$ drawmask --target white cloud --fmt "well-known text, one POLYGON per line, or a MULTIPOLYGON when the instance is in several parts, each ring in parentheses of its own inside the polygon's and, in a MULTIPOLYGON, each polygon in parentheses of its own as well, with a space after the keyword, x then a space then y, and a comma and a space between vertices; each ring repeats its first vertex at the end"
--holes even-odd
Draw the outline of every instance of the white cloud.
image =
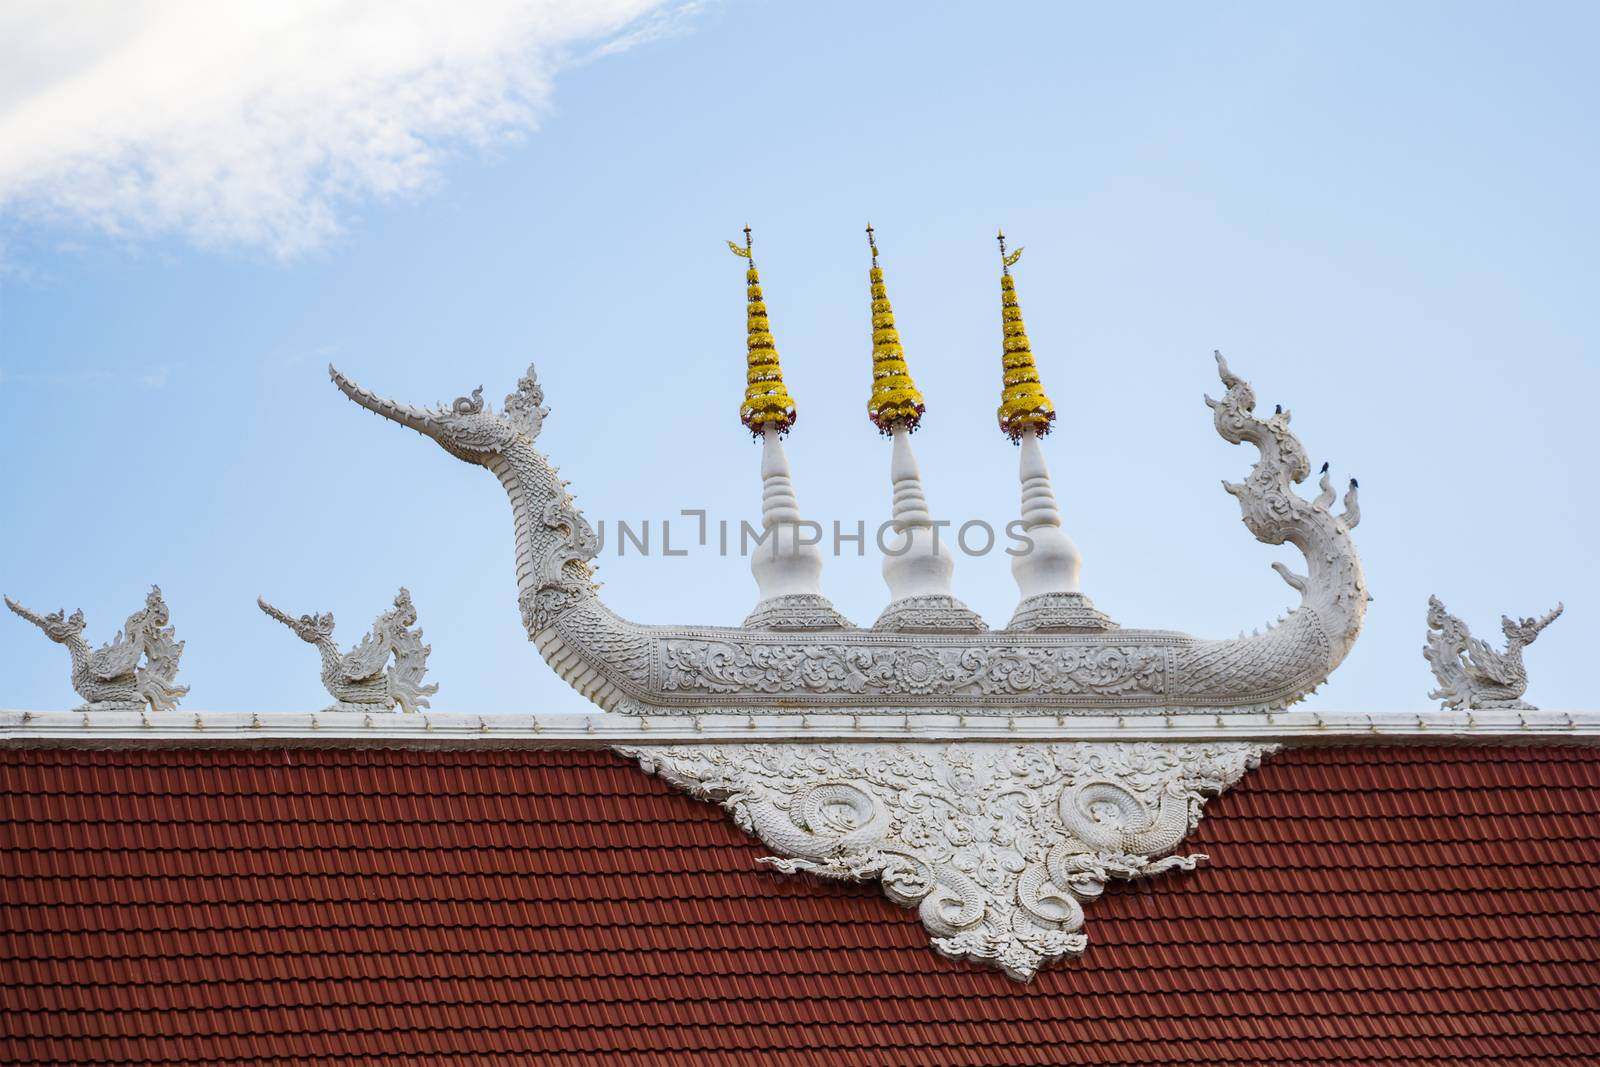
POLYGON ((552 77, 565 64, 657 37, 691 6, 664 0, 256 0, 220 3, 213 0, 9 0, 0 7, 0 209, 80 222, 119 236, 175 232, 203 244, 258 244, 286 257, 315 246, 338 230, 338 213, 357 198, 407 195, 424 186, 453 147, 491 145, 533 129, 550 98, 552 77))

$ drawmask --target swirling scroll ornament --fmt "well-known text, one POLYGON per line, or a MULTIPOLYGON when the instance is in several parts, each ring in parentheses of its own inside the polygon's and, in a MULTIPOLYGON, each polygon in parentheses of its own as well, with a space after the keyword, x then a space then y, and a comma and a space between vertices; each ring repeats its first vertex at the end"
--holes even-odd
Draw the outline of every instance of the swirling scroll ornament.
POLYGON ((1192 869, 1201 856, 1170 855, 1198 823, 1204 802, 1237 781, 1273 747, 1241 743, 1026 743, 1010 745, 976 743, 728 744, 622 748, 618 750, 697 798, 719 802, 740 826, 780 854, 765 859, 779 870, 850 880, 879 880, 891 901, 916 908, 937 952, 999 968, 1015 980, 1028 981, 1042 964, 1086 949, 1083 904, 1100 896, 1109 880, 1143 878, 1173 868, 1192 869))

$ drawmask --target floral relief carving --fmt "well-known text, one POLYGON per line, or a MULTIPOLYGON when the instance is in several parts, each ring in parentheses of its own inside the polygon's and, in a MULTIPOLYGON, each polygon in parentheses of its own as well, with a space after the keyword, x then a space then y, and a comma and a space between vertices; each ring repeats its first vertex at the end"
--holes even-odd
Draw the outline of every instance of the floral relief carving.
POLYGON ((879 880, 891 901, 916 908, 936 950, 947 956, 994 966, 1022 982, 1051 960, 1085 951, 1084 904, 1098 898, 1111 880, 1147 877, 1173 868, 1190 869, 1204 856, 1171 854, 1198 823, 1205 800, 1232 785, 1274 747, 1244 743, 1025 743, 1007 745, 987 743, 729 744, 620 748, 621 752, 695 797, 720 803, 739 826, 779 853, 767 860, 780 870, 850 880, 879 880))
POLYGON ((661 688, 666 692, 717 694, 849 695, 859 697, 943 696, 961 698, 1019 695, 1056 696, 1117 696, 1132 693, 1158 694, 1165 691, 1166 649, 1123 645, 1063 645, 1055 647, 979 646, 934 643, 940 639, 926 637, 914 645, 889 646, 820 643, 764 644, 665 638, 661 643, 661 688))

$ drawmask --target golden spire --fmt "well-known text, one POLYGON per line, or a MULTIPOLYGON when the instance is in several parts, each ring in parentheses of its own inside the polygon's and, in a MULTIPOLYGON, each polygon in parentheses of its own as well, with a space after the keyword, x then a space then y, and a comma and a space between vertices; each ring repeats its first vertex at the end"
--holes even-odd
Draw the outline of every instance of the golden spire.
POLYGON ((744 229, 745 245, 742 249, 732 241, 726 242, 733 253, 750 261, 746 271, 747 293, 747 388, 740 412, 741 422, 757 437, 770 425, 780 434, 785 434, 797 419, 796 407, 784 384, 778 355, 771 332, 758 272, 752 254, 751 230, 748 224, 744 229))
POLYGON ((1002 400, 997 412, 1000 428, 1014 441, 1020 441, 1025 430, 1031 427, 1039 437, 1050 431, 1055 415, 1054 405, 1043 390, 1025 328, 1009 268, 1017 262, 1023 252, 1021 248, 1007 255, 1003 230, 998 235, 1003 271, 1001 280, 1003 343, 1002 361, 1003 381, 1002 400))
POLYGON ((873 338, 873 380, 868 406, 869 417, 884 435, 890 434, 895 423, 903 423, 908 431, 915 431, 925 408, 924 399, 910 375, 884 282, 882 269, 878 265, 873 226, 869 223, 866 230, 872 255, 872 265, 869 272, 873 338))

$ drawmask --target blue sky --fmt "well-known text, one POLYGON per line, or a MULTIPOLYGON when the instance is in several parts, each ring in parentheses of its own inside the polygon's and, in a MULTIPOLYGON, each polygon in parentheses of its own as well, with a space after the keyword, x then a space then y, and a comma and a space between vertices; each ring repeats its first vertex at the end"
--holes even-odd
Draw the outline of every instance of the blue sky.
MULTIPOLYGON (((1242 476, 1252 456, 1216 437, 1200 394, 1220 392, 1209 353, 1219 347, 1269 406, 1283 402, 1314 459, 1362 480, 1361 549, 1374 600, 1359 644, 1311 707, 1420 710, 1433 681, 1420 654, 1429 593, 1497 640, 1499 614, 1568 609, 1528 653, 1536 704, 1586 708, 1600 588, 1592 553, 1599 355, 1595 7, 1581 4, 1061 5, 802 5, 713 3, 545 29, 521 51, 460 51, 453 80, 407 75, 343 110, 308 107, 351 64, 350 85, 388 85, 347 54, 300 50, 282 62, 316 65, 315 92, 273 110, 242 89, 237 117, 210 115, 202 137, 105 122, 114 76, 50 97, 59 69, 0 87, 0 157, 40 129, 123 130, 92 168, 69 139, 0 177, 0 423, 4 446, 0 589, 35 609, 83 607, 98 643, 160 582, 179 630, 193 709, 305 710, 323 701, 314 653, 254 607, 258 593, 293 613, 332 609, 348 646, 403 584, 411 588, 432 653, 437 709, 583 711, 527 643, 516 614, 508 504, 491 476, 349 405, 326 381, 327 362, 396 399, 435 403, 482 385, 497 400, 534 361, 553 411, 541 439, 592 521, 656 519, 693 507, 736 523, 758 513, 758 452, 736 420, 744 367, 742 266, 722 243, 752 224, 776 338, 801 416, 788 446, 803 509, 814 519, 879 522, 888 511, 888 447, 864 418, 870 357, 864 224, 873 221, 912 370, 930 405, 916 444, 935 513, 1003 524, 1016 514, 1015 450, 997 432, 999 320, 995 227, 1026 247, 1017 286, 1060 430, 1046 442, 1068 528, 1085 555, 1084 589, 1120 622, 1226 637, 1274 619, 1294 596, 1268 566, 1295 553, 1256 544, 1217 481, 1242 476), (368 112, 415 137, 397 158, 345 146, 368 112), (60 100, 95 120, 35 122, 60 100), (284 145, 317 144, 303 164, 284 145), (290 132, 264 137, 263 113, 290 132)), ((612 538, 599 572, 609 604, 638 621, 738 623, 755 599, 747 562, 697 550, 685 558, 617 558, 612 538)), ((66 653, 9 613, 0 620, 0 706, 70 707, 66 653)), ((856 622, 871 622, 887 597, 872 549, 827 562, 823 587, 856 622)), ((956 592, 999 626, 1017 599, 1005 555, 957 561, 956 592)))

